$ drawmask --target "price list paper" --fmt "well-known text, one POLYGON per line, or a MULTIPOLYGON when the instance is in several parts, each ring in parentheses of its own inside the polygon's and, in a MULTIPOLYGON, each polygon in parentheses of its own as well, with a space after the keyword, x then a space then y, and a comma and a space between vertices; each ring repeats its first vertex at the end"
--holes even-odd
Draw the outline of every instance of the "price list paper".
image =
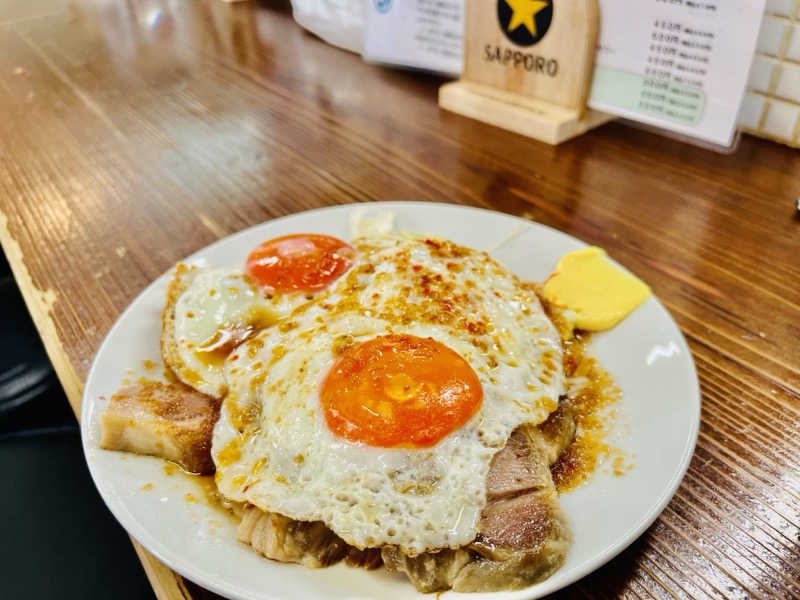
POLYGON ((601 20, 594 74, 589 101, 591 107, 722 146, 733 144, 739 109, 745 90, 766 0, 599 0, 601 20))
POLYGON ((365 38, 364 57, 371 61, 417 68, 455 75, 460 74, 462 67, 462 49, 464 0, 368 0, 365 38))

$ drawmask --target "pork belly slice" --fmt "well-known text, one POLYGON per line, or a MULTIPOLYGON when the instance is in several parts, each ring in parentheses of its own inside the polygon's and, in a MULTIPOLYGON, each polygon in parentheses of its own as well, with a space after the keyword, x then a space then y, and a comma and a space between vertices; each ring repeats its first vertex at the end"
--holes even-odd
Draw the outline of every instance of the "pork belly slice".
POLYGON ((101 416, 101 448, 154 456, 173 461, 189 472, 201 474, 213 473, 215 469, 210 453, 213 428, 218 418, 219 404, 217 400, 179 383, 150 382, 140 385, 125 387, 113 395, 105 412, 101 416))
POLYGON ((294 520, 277 513, 266 512, 253 505, 247 505, 237 531, 237 539, 267 558, 281 562, 297 563, 309 568, 320 568, 330 566, 344 559, 348 565, 360 567, 370 570, 380 567, 382 563, 380 550, 373 548, 361 550, 348 544, 320 521, 311 522, 294 520))

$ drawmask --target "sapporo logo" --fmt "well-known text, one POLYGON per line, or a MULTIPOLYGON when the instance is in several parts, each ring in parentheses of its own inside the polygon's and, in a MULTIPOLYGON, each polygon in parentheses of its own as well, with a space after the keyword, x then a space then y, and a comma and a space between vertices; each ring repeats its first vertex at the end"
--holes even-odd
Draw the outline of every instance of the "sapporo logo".
POLYGON ((515 44, 521 46, 531 46, 539 42, 546 34, 551 24, 553 12, 552 0, 497 0, 497 10, 499 25, 506 37, 515 44))

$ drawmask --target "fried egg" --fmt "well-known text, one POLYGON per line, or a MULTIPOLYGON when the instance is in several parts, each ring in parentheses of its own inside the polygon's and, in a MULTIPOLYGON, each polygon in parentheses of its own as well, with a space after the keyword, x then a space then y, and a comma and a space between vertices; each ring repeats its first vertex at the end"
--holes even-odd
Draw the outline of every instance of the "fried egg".
POLYGON ((229 390, 214 432, 212 449, 218 490, 227 498, 304 521, 321 520, 349 544, 362 548, 393 544, 411 555, 433 549, 462 547, 476 538, 478 518, 486 503, 486 478, 492 458, 521 423, 539 424, 555 409, 564 388, 561 341, 532 288, 484 254, 443 240, 382 236, 357 240, 355 263, 348 273, 313 301, 296 308, 280 325, 264 330, 240 346, 226 361, 224 371, 229 390))
POLYGON ((298 234, 269 240, 255 248, 241 267, 177 269, 175 276, 182 289, 170 311, 173 317, 164 321, 166 331, 162 333, 162 347, 167 346, 165 361, 181 380, 197 390, 220 399, 227 390, 223 369, 224 361, 233 349, 260 330, 270 327, 286 318, 294 308, 310 300, 350 267, 353 250, 349 245, 333 237, 314 234, 298 234))
POLYGON ((232 349, 256 331, 269 327, 290 314, 291 310, 306 300, 302 294, 282 294, 267 298, 249 277, 239 267, 203 269, 195 275, 184 292, 179 296, 174 309, 174 333, 177 350, 182 366, 179 371, 187 383, 199 391, 215 397, 224 396, 225 382, 222 364, 232 349))

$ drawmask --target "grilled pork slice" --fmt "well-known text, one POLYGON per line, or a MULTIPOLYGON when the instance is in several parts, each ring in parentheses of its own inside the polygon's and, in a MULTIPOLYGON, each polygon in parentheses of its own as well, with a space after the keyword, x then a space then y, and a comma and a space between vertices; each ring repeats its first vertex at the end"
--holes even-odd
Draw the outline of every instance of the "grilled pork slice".
POLYGON ((576 426, 572 401, 565 396, 560 399, 557 410, 550 414, 548 419, 537 427, 540 433, 539 442, 545 453, 548 465, 552 466, 575 438, 576 426))
POLYGON ((494 455, 486 481, 487 497, 488 501, 522 492, 547 486, 547 478, 542 468, 539 448, 533 445, 524 433, 517 431, 511 435, 505 447, 494 455))
POLYGON ((489 501, 527 491, 541 489, 549 489, 552 485, 549 469, 574 439, 575 425, 571 401, 563 396, 557 408, 545 422, 536 427, 524 426, 513 432, 505 447, 494 456, 487 477, 487 497, 489 501))
POLYGON ((549 468, 572 440, 575 428, 570 404, 563 399, 558 409, 546 422, 538 427, 522 427, 513 433, 504 448, 494 456, 487 479, 487 505, 480 518, 477 539, 467 548, 424 553, 410 558, 394 546, 382 549, 382 557, 388 570, 404 572, 420 592, 431 592, 450 589, 461 592, 473 592, 518 589, 546 579, 562 565, 571 541, 571 533, 565 516, 560 508, 549 468))
POLYGON ((202 474, 213 473, 215 469, 210 452, 213 428, 218 418, 218 401, 179 383, 167 384, 152 382, 121 389, 111 397, 108 407, 101 417, 101 448, 161 457, 177 463, 186 471, 202 474))
POLYGON ((404 554, 396 547, 383 548, 382 557, 387 570, 405 572, 417 590, 425 593, 452 589, 459 592, 483 592, 519 589, 546 579, 563 564, 571 541, 571 532, 553 492, 531 492, 512 498, 491 502, 483 514, 479 525, 480 533, 475 542, 466 548, 425 553, 412 557, 404 554))
POLYGON ((360 550, 350 546, 320 521, 311 522, 297 521, 276 513, 264 512, 254 506, 247 506, 237 532, 237 539, 252 546, 254 550, 266 557, 277 561, 297 563, 309 568, 327 567, 344 559, 353 566, 360 566, 370 569, 380 566, 380 552, 375 549, 360 550))
POLYGON ((558 503, 555 489, 530 492, 514 498, 499 500, 490 504, 484 512, 479 525, 479 536, 469 548, 478 555, 460 570, 452 583, 452 589, 462 592, 476 592, 520 589, 548 578, 563 564, 572 539, 568 523, 558 503))

